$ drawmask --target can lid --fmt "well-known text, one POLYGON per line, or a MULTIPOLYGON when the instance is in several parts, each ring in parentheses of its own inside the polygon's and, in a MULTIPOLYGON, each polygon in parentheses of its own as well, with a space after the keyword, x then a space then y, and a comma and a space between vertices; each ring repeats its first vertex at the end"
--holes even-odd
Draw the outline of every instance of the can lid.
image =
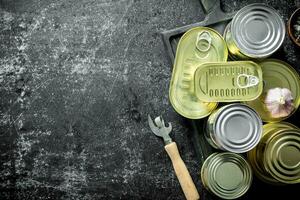
MULTIPOLYGON (((294 99, 293 103, 295 108, 294 111, 296 111, 300 104, 300 80, 299 75, 295 69, 285 62, 275 59, 268 59, 259 63, 261 67, 263 74, 264 85, 262 95, 256 99, 252 101, 244 102, 258 112, 261 117, 263 121, 270 122, 280 121, 288 117, 276 118, 272 117, 269 112, 266 108, 264 102, 264 98, 268 90, 279 87, 280 88, 286 88, 290 90, 294 99)), ((293 114, 292 112, 289 116, 293 114)))
POLYGON ((256 57, 263 58, 267 57, 276 51, 280 47, 284 40, 285 34, 285 24, 283 20, 274 8, 260 3, 255 3, 244 7, 237 12, 232 21, 231 28, 233 39, 240 50, 244 54, 250 57, 256 57))
POLYGON ((300 129, 284 129, 276 134, 269 142, 266 147, 265 158, 266 167, 271 175, 276 179, 281 182, 286 183, 300 183, 300 129))
POLYGON ((250 166, 247 162, 243 157, 239 155, 234 153, 225 152, 223 153, 217 153, 213 154, 207 159, 203 165, 201 174, 205 180, 204 181, 211 192, 220 197, 224 199, 234 199, 239 197, 246 193, 249 188, 250 188, 252 180, 252 171, 250 166))
POLYGON ((227 61, 228 53, 226 43, 221 35, 216 31, 207 27, 195 27, 186 32, 181 38, 178 44, 176 54, 172 75, 170 83, 169 96, 170 101, 174 109, 183 116, 190 119, 199 119, 208 116, 217 106, 217 102, 203 102, 197 98, 194 92, 194 73, 199 64, 206 62, 222 62, 227 61))
POLYGON ((251 61, 235 61, 231 62, 223 62, 211 63, 211 62, 203 64, 196 70, 194 78, 195 80, 195 92, 197 97, 201 100, 207 102, 223 102, 244 101, 248 101, 256 99, 262 92, 263 87, 262 72, 261 67, 257 64, 251 61))
POLYGON ((219 145, 226 150, 232 152, 239 153, 243 153, 248 151, 254 148, 258 143, 261 137, 262 133, 262 121, 258 114, 252 109, 246 105, 237 103, 225 106, 225 108, 221 110, 219 114, 217 115, 216 122, 214 126, 217 142, 221 144, 219 145))

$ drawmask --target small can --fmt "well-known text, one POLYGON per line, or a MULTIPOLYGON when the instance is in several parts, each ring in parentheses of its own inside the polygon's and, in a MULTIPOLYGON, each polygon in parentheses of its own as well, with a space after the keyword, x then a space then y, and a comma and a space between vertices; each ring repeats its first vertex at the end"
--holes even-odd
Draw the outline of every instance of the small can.
POLYGON ((268 57, 280 48, 284 40, 286 31, 285 24, 283 20, 274 8, 260 3, 255 3, 244 7, 237 12, 230 24, 226 28, 224 34, 225 40, 227 44, 230 55, 232 59, 262 59, 268 57))
POLYGON ((222 107, 214 111, 210 116, 207 121, 206 126, 205 136, 209 144, 214 147, 214 148, 236 153, 243 153, 248 151, 254 148, 258 143, 261 137, 262 133, 262 121, 259 115, 253 109, 246 105, 238 103, 234 103, 222 107))
POLYGON ((201 169, 201 179, 203 184, 207 190, 219 197, 225 199, 235 199, 240 197, 246 193, 250 187, 252 182, 253 177, 251 168, 247 161, 241 156, 237 154, 228 152, 222 153, 215 153, 209 156, 205 161, 201 169))
POLYGON ((270 123, 263 126, 263 135, 261 140, 255 148, 248 152, 248 159, 256 176, 263 181, 269 183, 277 185, 280 184, 293 184, 300 183, 300 129, 293 125, 286 122, 279 123, 270 123))

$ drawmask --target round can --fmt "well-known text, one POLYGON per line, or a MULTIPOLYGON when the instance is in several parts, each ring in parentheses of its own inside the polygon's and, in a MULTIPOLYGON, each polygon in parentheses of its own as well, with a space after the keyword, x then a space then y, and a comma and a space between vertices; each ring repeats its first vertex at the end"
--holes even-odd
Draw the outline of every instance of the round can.
POLYGON ((240 197, 247 192, 251 185, 253 176, 251 168, 247 161, 241 156, 237 154, 228 152, 222 153, 215 153, 209 156, 205 161, 201 169, 201 179, 203 184, 207 190, 219 197, 225 199, 235 199, 240 197))
POLYGON ((295 69, 287 63, 280 60, 274 59, 267 59, 258 63, 261 67, 263 75, 264 86, 262 94, 256 99, 252 101, 243 102, 258 112, 263 121, 268 122, 278 122, 288 118, 290 116, 297 110, 300 104, 300 79, 299 75, 295 69), (264 100, 269 89, 278 88, 286 88, 290 90, 292 94, 294 101, 293 99, 294 110, 288 116, 284 117, 277 118, 273 117, 267 109, 264 100))
POLYGON ((237 12, 230 24, 226 28, 224 34, 225 40, 227 44, 230 55, 232 59, 262 59, 268 57, 280 48, 284 40, 286 31, 284 21, 274 8, 264 4, 260 3, 255 3, 244 7, 237 12))
POLYGON ((238 153, 243 153, 248 151, 255 147, 258 143, 261 137, 262 133, 262 121, 259 115, 252 109, 246 105, 238 103, 234 103, 222 107, 214 111, 210 116, 207 121, 206 126, 205 136, 209 144, 215 148, 231 152, 238 153))
POLYGON ((268 183, 275 184, 293 184, 300 183, 300 129, 293 125, 286 122, 282 122, 280 123, 270 123, 263 126, 263 135, 261 140, 255 148, 248 152, 248 159, 256 176, 263 181, 268 183))

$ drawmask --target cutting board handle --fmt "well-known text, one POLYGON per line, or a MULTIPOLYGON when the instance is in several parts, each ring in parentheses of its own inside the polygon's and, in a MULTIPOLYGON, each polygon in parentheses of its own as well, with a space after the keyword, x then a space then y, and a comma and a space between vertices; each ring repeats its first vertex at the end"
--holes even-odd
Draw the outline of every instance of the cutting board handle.
POLYGON ((175 172, 180 184, 183 191, 187 200, 195 200, 200 198, 199 194, 191 177, 185 164, 180 156, 177 146, 175 142, 173 142, 171 143, 166 145, 165 148, 172 162, 175 172))
POLYGON ((211 12, 215 6, 221 7, 220 6, 220 0, 201 0, 200 2, 203 8, 205 13, 207 14, 211 12))

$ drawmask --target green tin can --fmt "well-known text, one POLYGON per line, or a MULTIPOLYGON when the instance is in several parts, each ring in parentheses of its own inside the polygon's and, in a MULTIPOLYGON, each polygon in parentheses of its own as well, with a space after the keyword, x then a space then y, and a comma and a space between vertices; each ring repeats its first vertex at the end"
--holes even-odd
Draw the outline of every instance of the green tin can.
POLYGON ((270 123, 263 126, 263 135, 261 140, 255 148, 248 152, 248 159, 251 165, 256 176, 263 181, 268 183, 275 184, 293 184, 300 183, 300 129, 293 125, 286 122, 279 123, 270 123))
POLYGON ((261 137, 262 133, 262 121, 258 114, 251 108, 246 105, 238 103, 229 104, 218 109, 213 112, 209 117, 207 121, 206 127, 205 136, 209 144, 215 148, 232 152, 237 153, 243 153, 248 151, 254 148, 258 143, 261 137))
POLYGON ((219 197, 225 199, 235 199, 240 197, 246 193, 250 187, 252 182, 252 171, 250 166, 246 160, 241 156, 237 154, 228 152, 222 153, 215 153, 209 156, 205 161, 201 169, 201 179, 203 184, 207 190, 219 197))
POLYGON ((284 40, 285 36, 285 24, 283 20, 275 9, 265 4, 258 3, 254 3, 244 7, 237 12, 232 21, 226 28, 224 33, 224 37, 228 47, 230 53, 230 57, 235 60, 240 59, 263 59, 271 55, 280 48, 284 40))

